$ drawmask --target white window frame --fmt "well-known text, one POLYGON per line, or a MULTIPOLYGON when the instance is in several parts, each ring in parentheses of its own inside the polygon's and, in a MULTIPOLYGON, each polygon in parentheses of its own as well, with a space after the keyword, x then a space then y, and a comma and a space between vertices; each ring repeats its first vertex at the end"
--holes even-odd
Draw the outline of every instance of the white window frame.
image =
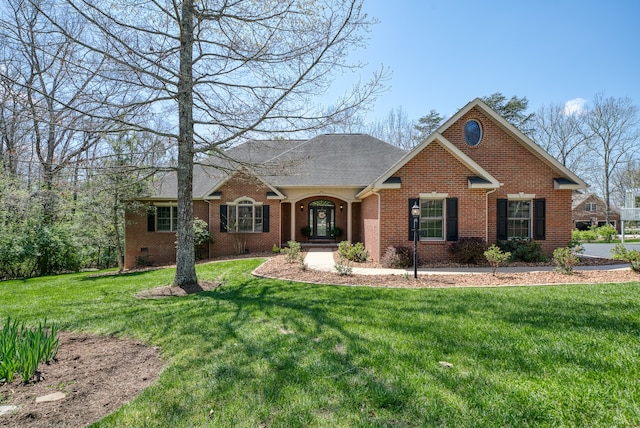
MULTIPOLYGON (((514 239, 532 239, 532 217, 533 199, 509 199, 507 203, 507 239, 511 240, 514 239), (512 216, 512 204, 517 203, 528 203, 528 213, 527 217, 516 216, 512 216), (526 236, 515 236, 513 232, 515 228, 512 226, 512 222, 522 222, 524 221, 528 222, 526 227, 527 231, 526 236)), ((522 229, 522 226, 517 229, 522 229)))
POLYGON ((589 202, 585 203, 585 211, 588 212, 596 212, 597 210, 597 203, 593 202, 589 202))
POLYGON ((421 212, 419 220, 419 229, 420 233, 419 237, 420 241, 445 241, 446 237, 446 202, 447 194, 432 192, 433 193, 420 194, 420 206, 421 212), (423 232, 428 229, 422 226, 435 221, 441 221, 441 237, 435 237, 423 236, 423 232), (441 206, 441 216, 422 216, 425 208, 424 205, 433 201, 440 202, 441 206))
POLYGON ((263 233, 263 202, 256 202, 253 198, 247 197, 241 197, 230 203, 227 203, 228 208, 227 219, 227 225, 229 232, 240 233, 263 233), (242 212, 241 208, 250 208, 250 215, 242 217, 242 212), (242 229, 239 228, 240 225, 244 225, 242 229))
POLYGON ((177 232, 177 204, 163 204, 161 205, 156 205, 155 228, 157 232, 177 232), (169 208, 169 229, 163 228, 160 227, 160 220, 159 209, 166 209, 169 208))

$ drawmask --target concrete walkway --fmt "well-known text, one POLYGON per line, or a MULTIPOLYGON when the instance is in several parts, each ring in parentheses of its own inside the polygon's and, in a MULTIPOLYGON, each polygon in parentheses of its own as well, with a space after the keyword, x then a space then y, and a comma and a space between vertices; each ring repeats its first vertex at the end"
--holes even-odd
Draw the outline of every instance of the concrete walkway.
MULTIPOLYGON (((305 263, 309 269, 330 272, 336 272, 335 267, 335 262, 333 258, 333 249, 329 248, 310 248, 305 258, 305 263)), ((491 273, 491 268, 485 267, 479 267, 475 268, 418 268, 418 275, 432 275, 436 274, 441 275, 453 275, 483 273, 491 273)), ((409 269, 369 268, 359 268, 354 265, 352 269, 353 274, 364 275, 413 275, 413 268, 409 269)), ((552 266, 542 266, 530 267, 522 266, 520 267, 499 267, 500 272, 529 272, 552 271, 556 269, 552 266)), ((578 266, 574 269, 578 271, 599 270, 629 269, 629 264, 617 264, 615 265, 589 266, 578 266)))

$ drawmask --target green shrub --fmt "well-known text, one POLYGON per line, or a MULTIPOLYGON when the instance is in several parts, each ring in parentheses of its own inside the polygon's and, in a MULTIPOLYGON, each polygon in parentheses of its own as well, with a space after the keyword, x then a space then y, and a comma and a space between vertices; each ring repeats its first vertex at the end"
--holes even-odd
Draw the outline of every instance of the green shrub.
POLYGON ((386 268, 392 268, 396 269, 405 268, 411 267, 413 263, 413 251, 411 248, 403 246, 392 246, 387 248, 381 260, 382 266, 386 268))
POLYGON ((511 252, 505 252, 499 247, 495 244, 492 244, 484 253, 485 258, 486 258, 490 265, 492 270, 492 274, 495 276, 496 271, 500 264, 507 262, 511 257, 511 252))
POLYGON ((286 255, 287 262, 291 264, 298 263, 302 262, 301 243, 294 241, 287 241, 287 247, 280 251, 286 255))
POLYGON ((272 253, 275 254, 279 254, 281 252, 281 248, 276 244, 274 244, 272 248, 272 253))
POLYGON ((36 229, 31 242, 35 249, 36 256, 36 275, 40 276, 72 271, 75 272, 79 271, 81 267, 81 259, 77 249, 72 241, 72 237, 68 229, 63 226, 41 224, 36 229))
POLYGON ((564 274, 572 274, 575 266, 579 261, 578 257, 575 255, 574 250, 570 247, 561 247, 555 249, 553 253, 553 259, 555 263, 556 267, 556 271, 560 272, 564 274))
POLYGON ((502 241, 498 241, 497 245, 502 251, 511 253, 511 261, 534 262, 543 262, 547 260, 540 245, 536 242, 528 239, 511 239, 513 240, 502 241))
POLYGON ((348 276, 352 275, 353 271, 353 269, 350 263, 350 261, 340 256, 338 262, 335 263, 334 267, 337 273, 342 276, 348 276))
POLYGON ((604 240, 606 242, 610 242, 613 240, 613 236, 617 234, 617 231, 615 227, 609 224, 601 226, 595 229, 597 236, 604 240))
POLYGON ((636 272, 640 272, 640 252, 637 250, 629 250, 625 248, 623 244, 617 244, 611 251, 613 258, 617 260, 621 260, 625 261, 629 263, 632 270, 636 272))
POLYGON ((575 229, 572 232, 572 239, 573 241, 582 242, 591 242, 596 241, 598 237, 596 232, 592 229, 582 231, 575 229))
POLYGON ((483 259, 484 253, 488 247, 487 243, 481 237, 463 237, 449 245, 448 251, 453 257, 457 261, 461 263, 472 264, 476 264, 483 259))
POLYGON ((339 255, 347 260, 358 263, 367 261, 369 257, 368 251, 364 248, 364 244, 360 242, 353 244, 348 241, 341 241, 338 246, 339 255))

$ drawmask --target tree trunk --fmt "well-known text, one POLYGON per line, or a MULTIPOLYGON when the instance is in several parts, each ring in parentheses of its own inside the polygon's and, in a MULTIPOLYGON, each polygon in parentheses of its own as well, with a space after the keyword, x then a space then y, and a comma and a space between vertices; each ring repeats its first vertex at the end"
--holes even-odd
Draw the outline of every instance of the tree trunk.
POLYGON ((177 243, 176 266, 176 274, 174 280, 174 285, 182 287, 198 283, 195 268, 195 255, 193 221, 193 201, 192 194, 194 146, 193 138, 194 134, 193 113, 193 80, 192 69, 194 36, 193 19, 193 0, 183 0, 182 5, 181 27, 180 36, 181 40, 180 53, 180 72, 177 97, 179 116, 178 158, 177 176, 178 192, 177 243))
POLYGON ((124 270, 123 255, 122 243, 120 237, 119 225, 118 204, 118 197, 116 192, 113 210, 113 221, 115 240, 116 248, 116 252, 118 267, 118 271, 121 272, 124 270))

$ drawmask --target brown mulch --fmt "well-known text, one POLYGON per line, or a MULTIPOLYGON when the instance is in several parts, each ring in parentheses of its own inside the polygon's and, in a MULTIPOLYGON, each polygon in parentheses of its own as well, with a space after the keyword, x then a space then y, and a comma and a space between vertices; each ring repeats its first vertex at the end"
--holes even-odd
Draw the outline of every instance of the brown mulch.
MULTIPOLYGON (((11 384, 0 385, 0 405, 17 405, 19 409, 11 414, 0 416, 0 426, 13 427, 67 427, 86 426, 103 418, 134 398, 157 379, 162 369, 160 350, 134 341, 79 333, 59 332, 60 346, 56 361, 49 365, 41 365, 41 381, 23 385, 18 378, 11 384), (35 399, 57 391, 65 393, 66 397, 59 401, 35 404, 35 399)), ((301 264, 288 264, 284 255, 254 254, 247 257, 268 257, 267 261, 255 270, 256 275, 300 282, 325 284, 412 288, 439 287, 508 286, 595 283, 640 282, 640 275, 628 269, 608 270, 578 271, 571 275, 566 275, 556 272, 535 272, 536 265, 531 265, 532 272, 520 273, 499 272, 494 276, 490 273, 420 275, 417 281, 410 275, 353 275, 347 276, 301 268, 301 264)), ((199 285, 185 289, 171 286, 162 286, 139 293, 137 298, 158 298, 184 295, 218 288, 220 283, 203 281, 199 285)), ((581 265, 604 265, 618 262, 606 259, 583 259, 581 265)), ((364 264, 353 264, 354 267, 381 267, 377 264, 369 262, 364 264)), ((461 267, 454 264, 443 264, 435 267, 461 267)))
POLYGON ((13 383, 0 385, 0 405, 18 405, 18 410, 12 413, 0 416, 0 427, 77 427, 86 426, 103 418, 134 398, 143 390, 156 381, 163 367, 159 348, 147 346, 135 341, 80 333, 58 332, 60 342, 57 360, 48 365, 40 365, 41 381, 23 384, 17 376, 13 383), (48 395, 60 391, 67 396, 59 401, 40 403, 36 404, 36 398, 48 395))
MULTIPOLYGON (((608 259, 582 259, 580 264, 594 266, 603 265, 603 270, 576 271, 572 274, 568 275, 553 271, 536 271, 537 266, 548 266, 548 264, 528 265, 532 271, 520 273, 501 272, 499 268, 495 276, 490 273, 440 274, 419 274, 418 279, 414 279, 412 273, 408 275, 340 275, 336 273, 324 272, 308 269, 303 269, 300 264, 288 264, 285 256, 281 255, 271 258, 254 271, 256 275, 293 281, 325 284, 407 288, 467 287, 480 286, 512 286, 566 284, 611 283, 635 282, 640 281, 640 275, 630 269, 606 269, 606 265, 619 264, 619 262, 608 259)), ((381 267, 377 264, 368 262, 363 264, 353 262, 352 267, 381 267)), ((461 265, 450 263, 430 267, 461 267, 461 265)))

